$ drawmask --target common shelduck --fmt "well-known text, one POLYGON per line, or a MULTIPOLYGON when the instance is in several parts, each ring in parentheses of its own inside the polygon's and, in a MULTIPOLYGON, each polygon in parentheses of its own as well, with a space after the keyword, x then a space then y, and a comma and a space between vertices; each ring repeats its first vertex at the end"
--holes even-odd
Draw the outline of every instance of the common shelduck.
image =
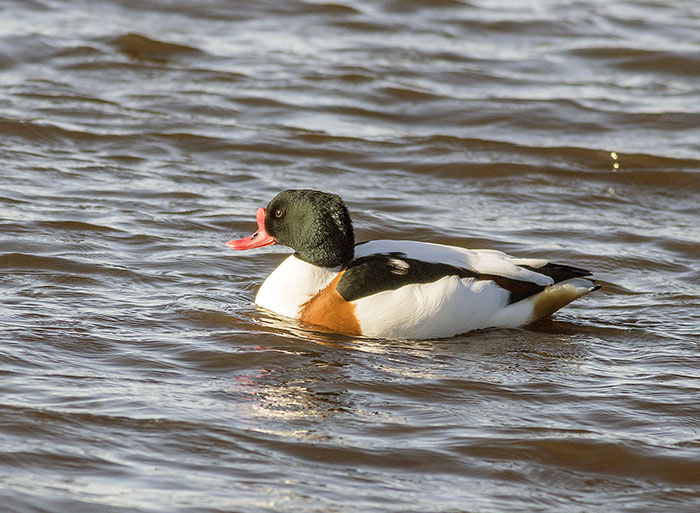
POLYGON ((249 237, 227 242, 229 247, 240 251, 279 243, 296 251, 280 264, 261 285, 255 300, 256 304, 281 315, 347 335, 399 339, 423 339, 448 337, 477 329, 493 327, 518 327, 550 315, 572 301, 600 287, 588 277, 589 271, 540 259, 513 257, 497 250, 473 250, 431 243, 400 240, 376 240, 355 244, 353 227, 347 207, 338 195, 314 190, 287 190, 278 194, 266 207, 256 210, 258 230, 249 237))

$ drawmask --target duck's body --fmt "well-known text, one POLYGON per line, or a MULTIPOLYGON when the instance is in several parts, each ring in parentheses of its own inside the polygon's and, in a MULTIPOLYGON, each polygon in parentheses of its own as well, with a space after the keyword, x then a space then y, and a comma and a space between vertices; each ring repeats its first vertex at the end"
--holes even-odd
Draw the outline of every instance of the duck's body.
POLYGON ((285 260, 263 283, 256 297, 256 304, 281 315, 348 335, 402 339, 442 338, 486 327, 515 327, 524 325, 546 316, 599 286, 586 277, 591 273, 582 269, 550 263, 540 259, 519 259, 494 250, 471 250, 450 246, 412 241, 376 240, 355 245, 348 213, 339 197, 316 191, 284 191, 264 209, 258 209, 258 232, 250 237, 228 243, 235 249, 246 249, 278 242, 292 247, 298 251, 285 260), (319 217, 330 222, 321 222, 321 229, 315 229, 319 217))

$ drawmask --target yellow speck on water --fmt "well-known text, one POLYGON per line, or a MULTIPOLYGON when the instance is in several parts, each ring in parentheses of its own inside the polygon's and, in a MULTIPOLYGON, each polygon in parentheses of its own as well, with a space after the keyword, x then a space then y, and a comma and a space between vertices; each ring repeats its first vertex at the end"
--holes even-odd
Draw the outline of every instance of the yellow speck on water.
POLYGON ((610 155, 614 162, 612 168, 613 166, 613 171, 617 171, 619 168, 620 166, 618 161, 617 163, 618 158, 618 154, 614 151, 610 153, 610 155))

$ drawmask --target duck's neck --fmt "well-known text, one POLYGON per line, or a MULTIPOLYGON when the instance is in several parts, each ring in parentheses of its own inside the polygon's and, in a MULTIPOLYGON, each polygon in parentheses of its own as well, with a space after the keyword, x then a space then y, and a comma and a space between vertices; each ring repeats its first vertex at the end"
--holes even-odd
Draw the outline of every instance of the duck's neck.
POLYGON ((304 248, 303 250, 296 250, 295 257, 314 266, 329 269, 346 267, 354 258, 354 240, 345 240, 337 241, 329 240, 317 246, 304 248))

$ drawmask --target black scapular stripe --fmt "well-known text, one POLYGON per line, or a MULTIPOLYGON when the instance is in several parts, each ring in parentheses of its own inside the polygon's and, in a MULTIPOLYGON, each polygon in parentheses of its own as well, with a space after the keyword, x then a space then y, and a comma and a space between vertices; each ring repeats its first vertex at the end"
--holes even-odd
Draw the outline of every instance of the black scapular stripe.
POLYGON ((562 264, 548 263, 538 268, 525 265, 521 265, 520 267, 551 277, 555 283, 578 277, 584 277, 593 275, 590 271, 584 269, 562 264))
MULTIPOLYGON (((402 253, 394 253, 385 254, 376 254, 359 258, 350 263, 346 269, 337 286, 337 290, 346 301, 352 301, 384 291, 397 289, 406 285, 428 283, 436 281, 446 276, 457 276, 461 278, 473 278, 477 280, 491 280, 510 293, 509 304, 517 302, 543 290, 546 286, 496 275, 480 273, 448 264, 427 262, 408 258, 402 253)), ((541 270, 532 268, 536 273, 541 270)))

